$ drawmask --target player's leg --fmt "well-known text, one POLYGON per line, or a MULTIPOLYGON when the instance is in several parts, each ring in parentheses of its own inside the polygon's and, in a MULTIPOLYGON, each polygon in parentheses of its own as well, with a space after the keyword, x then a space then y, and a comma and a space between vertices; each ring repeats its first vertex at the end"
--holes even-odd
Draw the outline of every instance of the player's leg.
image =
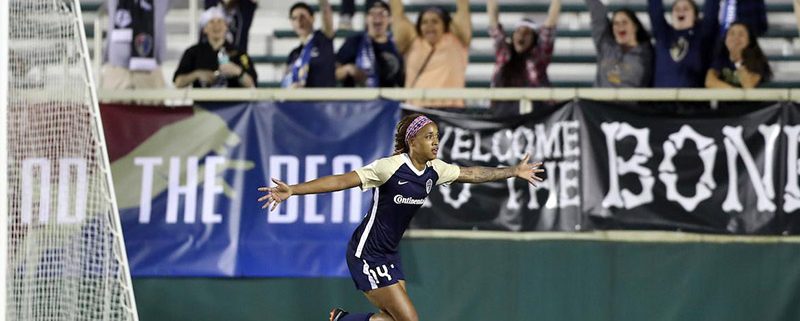
POLYGON ((417 312, 406 291, 404 279, 399 282, 388 286, 365 292, 365 295, 370 302, 381 311, 374 314, 370 313, 364 314, 349 314, 339 309, 332 310, 330 320, 333 321, 419 321, 417 312))
MULTIPOLYGON (((381 310, 380 311, 380 312, 373 315, 371 317, 368 321, 394 321, 395 319, 391 317, 391 316, 387 311, 381 310)), ((405 280, 399 280, 398 285, 399 283, 403 290, 407 293, 405 280)), ((368 301, 369 299, 371 303, 377 307, 379 306, 379 303, 375 302, 373 302, 367 295, 368 301)), ((365 295, 366 297, 366 292, 365 295)))
POLYGON ((418 314, 405 289, 405 282, 401 279, 398 283, 366 292, 365 294, 370 302, 381 310, 381 313, 373 316, 379 318, 369 320, 373 321, 383 320, 406 321, 419 321, 418 314), (383 317, 388 313, 389 319, 377 319, 383 317))
POLYGON ((379 260, 370 260, 366 258, 357 258, 354 253, 354 247, 349 247, 346 257, 347 265, 357 289, 361 290, 370 302, 379 309, 379 313, 350 313, 338 308, 333 309, 330 313, 330 321, 418 321, 417 313, 406 292, 401 260, 398 255, 389 255, 379 260))

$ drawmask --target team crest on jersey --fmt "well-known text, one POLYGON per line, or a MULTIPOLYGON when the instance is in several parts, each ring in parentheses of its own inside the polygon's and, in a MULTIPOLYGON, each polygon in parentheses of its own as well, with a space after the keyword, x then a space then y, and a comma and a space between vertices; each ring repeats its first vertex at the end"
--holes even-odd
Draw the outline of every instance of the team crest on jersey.
POLYGON ((433 184, 433 183, 431 179, 428 179, 426 182, 426 193, 430 194, 433 184))
POLYGON ((673 43, 670 49, 670 54, 674 62, 678 62, 682 61, 686 56, 689 50, 690 45, 688 41, 685 37, 681 37, 674 43, 673 43))

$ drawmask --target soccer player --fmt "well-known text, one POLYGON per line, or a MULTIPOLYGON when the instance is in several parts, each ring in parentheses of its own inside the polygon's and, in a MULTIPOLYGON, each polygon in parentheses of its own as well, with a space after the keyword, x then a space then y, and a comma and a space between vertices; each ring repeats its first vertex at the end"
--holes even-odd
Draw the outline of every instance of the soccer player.
POLYGON ((530 163, 528 154, 516 166, 501 168, 477 167, 461 167, 447 163, 436 158, 439 142, 438 126, 424 115, 413 114, 405 117, 398 123, 395 135, 395 148, 393 156, 377 160, 366 166, 346 174, 327 176, 303 183, 289 186, 276 178, 271 179, 278 186, 258 188, 266 195, 259 198, 259 202, 265 202, 262 207, 273 210, 290 196, 338 191, 358 186, 364 189, 373 188, 373 201, 369 212, 354 232, 348 244, 346 260, 352 278, 357 288, 365 293, 370 302, 381 310, 377 313, 351 314, 335 307, 330 313, 330 321, 374 321, 379 320, 418 321, 418 315, 407 293, 401 259, 398 253, 398 246, 403 234, 417 210, 421 207, 434 185, 447 184, 453 182, 479 183, 506 179, 516 177, 534 184, 543 180, 538 174, 543 173, 542 163, 530 163))

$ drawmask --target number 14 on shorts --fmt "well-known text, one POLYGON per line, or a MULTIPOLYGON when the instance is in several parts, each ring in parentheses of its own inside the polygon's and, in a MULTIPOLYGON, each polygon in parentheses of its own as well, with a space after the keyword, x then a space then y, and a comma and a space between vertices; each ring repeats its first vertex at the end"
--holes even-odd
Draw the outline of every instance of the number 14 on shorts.
POLYGON ((376 284, 381 284, 381 277, 386 279, 388 281, 392 281, 392 277, 389 272, 389 268, 394 269, 395 267, 393 263, 388 266, 385 264, 374 268, 370 268, 365 265, 365 269, 368 274, 374 279, 376 284))

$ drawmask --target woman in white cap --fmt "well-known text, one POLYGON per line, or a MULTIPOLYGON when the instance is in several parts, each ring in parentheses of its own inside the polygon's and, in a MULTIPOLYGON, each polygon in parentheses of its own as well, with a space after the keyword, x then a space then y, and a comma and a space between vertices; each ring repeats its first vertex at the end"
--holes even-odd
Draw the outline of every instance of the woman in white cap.
POLYGON ((186 50, 181 59, 173 79, 174 85, 179 88, 188 86, 199 87, 254 87, 257 82, 257 76, 251 60, 247 54, 239 51, 231 44, 226 41, 227 26, 224 12, 219 7, 212 7, 203 12, 200 18, 200 23, 206 39, 186 50))

